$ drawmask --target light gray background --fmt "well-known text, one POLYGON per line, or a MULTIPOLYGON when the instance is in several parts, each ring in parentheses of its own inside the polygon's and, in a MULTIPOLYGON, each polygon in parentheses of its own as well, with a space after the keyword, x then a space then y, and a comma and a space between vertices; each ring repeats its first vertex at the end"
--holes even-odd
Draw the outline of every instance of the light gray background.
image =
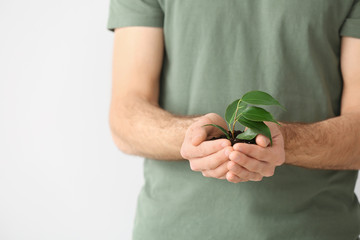
MULTIPOLYGON (((112 142, 108 124, 108 114, 111 84, 111 62, 113 42, 113 34, 106 30, 106 25, 109 1, 76 0, 50 1, 43 0, 25 1, 0 1, 0 7, 0 240, 56 240, 60 239, 93 240, 123 240, 130 239, 137 196, 143 182, 142 167, 142 159, 123 155, 112 142)), ((359 183, 356 194, 360 193, 359 183)))

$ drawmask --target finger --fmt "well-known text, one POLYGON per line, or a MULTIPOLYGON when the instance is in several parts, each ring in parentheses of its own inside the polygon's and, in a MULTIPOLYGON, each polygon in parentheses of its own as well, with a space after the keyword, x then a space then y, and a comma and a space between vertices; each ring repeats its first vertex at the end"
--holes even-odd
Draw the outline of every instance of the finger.
POLYGON ((204 157, 191 159, 190 164, 190 168, 194 171, 199 171, 212 170, 218 167, 229 159, 228 156, 231 152, 232 151, 232 147, 227 147, 213 154, 204 157))
POLYGON ((242 179, 234 174, 235 173, 229 172, 226 175, 226 179, 230 182, 237 183, 242 182, 246 182, 246 180, 242 179))
POLYGON ((229 172, 233 173, 234 174, 238 177, 245 180, 257 181, 261 181, 263 177, 263 176, 258 173, 251 172, 239 165, 234 162, 230 161, 229 163, 228 161, 228 166, 229 172))
POLYGON ((241 152, 237 151, 234 151, 230 153, 229 158, 230 160, 239 165, 245 168, 251 172, 259 173, 260 175, 268 177, 273 175, 274 173, 274 167, 270 163, 262 161, 252 158, 241 152))
POLYGON ((209 134, 209 132, 211 128, 209 127, 203 126, 209 123, 209 120, 205 118, 202 119, 198 121, 198 122, 188 129, 186 135, 189 138, 192 145, 197 146, 201 143, 206 140, 209 134))
POLYGON ((188 153, 189 157, 194 158, 200 158, 208 156, 217 152, 221 150, 226 147, 231 145, 230 141, 226 139, 219 139, 215 140, 211 140, 202 142, 200 145, 196 146, 190 146, 184 150, 189 152, 188 153))
POLYGON ((273 165, 278 166, 282 165, 285 161, 285 154, 284 150, 279 149, 279 147, 276 148, 272 147, 263 148, 254 144, 247 144, 239 143, 237 147, 234 144, 234 149, 243 153, 250 157, 269 163, 273 165))
POLYGON ((221 131, 218 129, 212 126, 205 126, 205 125, 210 123, 214 123, 214 121, 211 121, 209 117, 207 117, 208 119, 205 118, 199 121, 196 125, 191 128, 189 134, 191 139, 191 143, 195 146, 199 145, 202 142, 206 140, 207 140, 208 136, 213 135, 215 132, 221 134, 221 131))
POLYGON ((269 162, 268 160, 267 160, 270 154, 270 148, 266 148, 259 146, 255 144, 238 143, 233 146, 233 149, 247 155, 247 156, 251 157, 255 159, 264 161, 269 162))
POLYGON ((203 176, 207 177, 220 178, 225 179, 225 176, 228 171, 227 164, 228 161, 226 161, 216 168, 212 170, 206 170, 202 172, 203 174, 203 176))
POLYGON ((262 147, 266 147, 269 146, 270 142, 269 138, 268 138, 265 136, 261 134, 258 134, 256 137, 255 142, 256 140, 256 144, 262 147))
POLYGON ((190 130, 190 133, 191 143, 193 146, 197 146, 201 143, 205 141, 208 135, 206 130, 205 127, 198 127, 190 130))

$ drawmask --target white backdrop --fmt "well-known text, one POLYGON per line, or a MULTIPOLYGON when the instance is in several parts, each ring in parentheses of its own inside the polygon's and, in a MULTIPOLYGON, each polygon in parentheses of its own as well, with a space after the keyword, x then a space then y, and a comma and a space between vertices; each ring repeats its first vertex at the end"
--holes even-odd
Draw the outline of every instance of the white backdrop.
MULTIPOLYGON (((143 182, 142 169, 142 159, 123 155, 112 142, 108 124, 108 113, 110 98, 111 76, 111 65, 113 34, 106 30, 109 1, 80 0, 74 1, 67 0, 59 1, 34 0, 0 1, 0 176, 0 240, 56 240, 60 239, 93 240, 123 240, 130 239, 137 196, 143 182)), ((358 183, 357 192, 358 196, 360 192, 358 183)))

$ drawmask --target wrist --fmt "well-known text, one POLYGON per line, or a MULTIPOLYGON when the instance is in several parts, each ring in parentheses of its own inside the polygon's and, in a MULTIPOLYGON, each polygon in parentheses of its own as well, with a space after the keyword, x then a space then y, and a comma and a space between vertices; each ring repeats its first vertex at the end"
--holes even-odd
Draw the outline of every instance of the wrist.
POLYGON ((282 122, 278 122, 280 123, 280 127, 278 124, 278 129, 279 129, 283 138, 284 143, 284 147, 286 150, 286 144, 288 137, 287 129, 288 125, 289 124, 282 122))
POLYGON ((281 124, 278 127, 281 133, 283 140, 285 156, 285 164, 291 164, 291 159, 289 155, 289 139, 290 135, 289 130, 289 126, 290 124, 283 122, 278 122, 281 124))

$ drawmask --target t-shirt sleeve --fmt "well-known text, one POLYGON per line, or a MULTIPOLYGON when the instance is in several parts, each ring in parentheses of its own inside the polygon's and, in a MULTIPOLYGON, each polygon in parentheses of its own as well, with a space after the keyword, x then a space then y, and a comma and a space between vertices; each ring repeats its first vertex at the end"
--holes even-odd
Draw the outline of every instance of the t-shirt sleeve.
POLYGON ((107 27, 108 30, 112 31, 116 28, 128 26, 142 26, 163 27, 164 15, 163 11, 158 1, 159 0, 110 0, 109 12, 108 16, 107 27))
POLYGON ((360 0, 355 0, 355 1, 350 12, 342 26, 340 31, 340 35, 343 36, 348 36, 358 38, 360 38, 360 0))

